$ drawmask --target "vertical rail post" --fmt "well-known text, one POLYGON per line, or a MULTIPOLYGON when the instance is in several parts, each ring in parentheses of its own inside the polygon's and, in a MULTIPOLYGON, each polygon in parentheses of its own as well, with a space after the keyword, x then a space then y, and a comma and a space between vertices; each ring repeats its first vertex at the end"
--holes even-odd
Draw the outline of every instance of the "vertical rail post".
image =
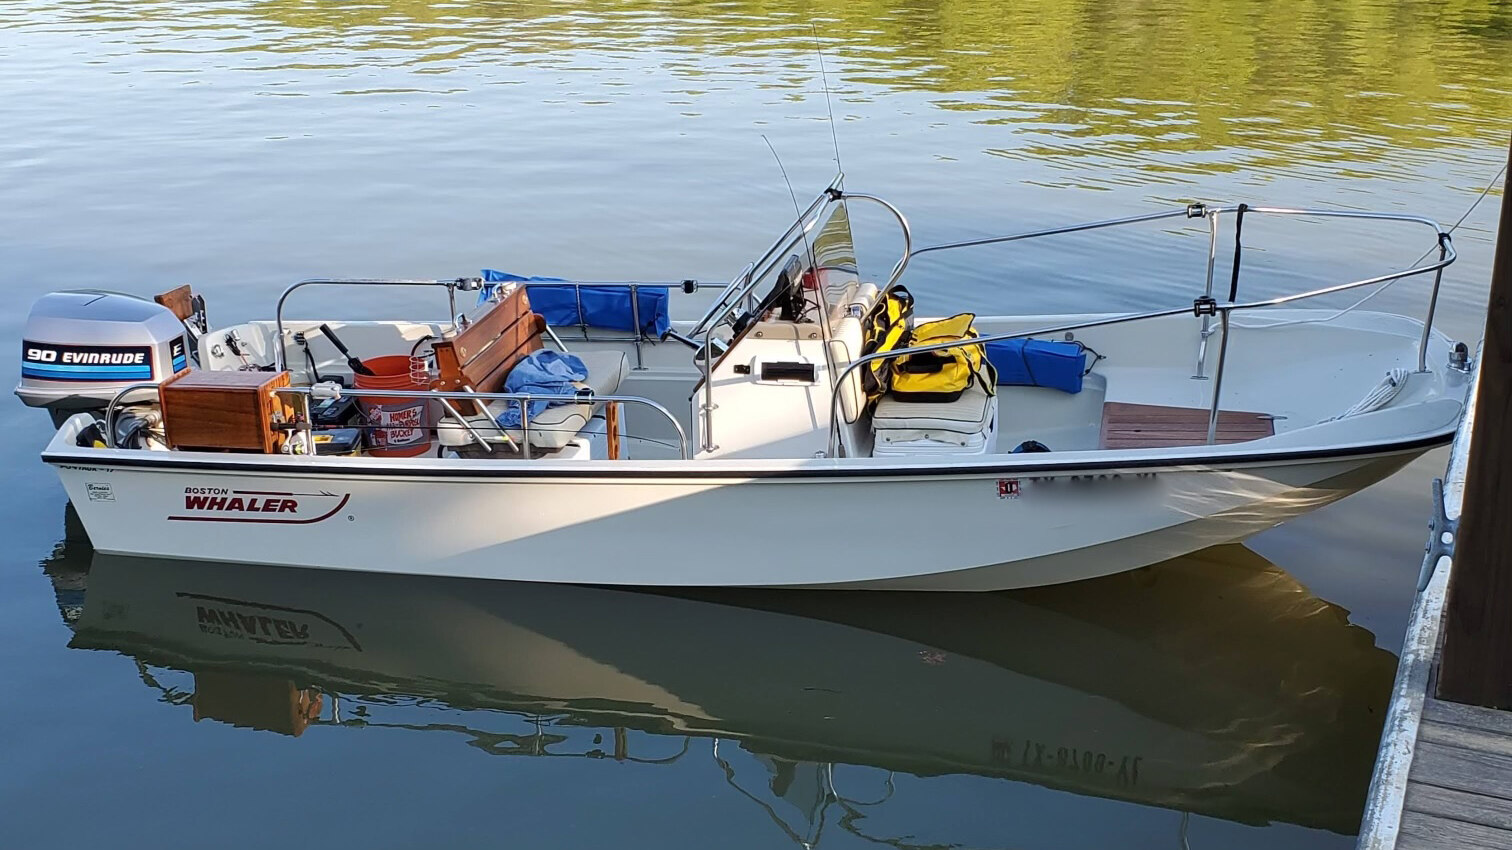
POLYGON ((1506 540, 1506 518, 1512 515, 1512 444, 1507 436, 1512 429, 1512 243, 1512 199, 1503 194, 1482 353, 1474 424, 1472 428, 1462 510, 1449 581, 1444 640, 1438 679, 1438 699, 1502 709, 1512 708, 1512 548, 1506 540))
POLYGON ((585 341, 590 339, 588 328, 581 295, 581 284, 575 282, 573 285, 578 318, 578 325, 585 341))
POLYGON ((1242 257, 1242 228, 1244 217, 1248 209, 1248 204, 1240 203, 1237 208, 1235 220, 1235 242, 1230 285, 1227 303, 1218 308, 1222 337, 1220 341, 1218 361, 1214 377, 1214 384, 1206 440, 1207 445, 1215 445, 1221 405, 1221 393, 1226 357, 1230 334, 1230 314, 1237 297, 1242 257))
POLYGON ((523 459, 527 460, 531 459, 530 438, 529 406, 531 399, 528 392, 520 402, 521 406, 521 422, 522 434, 521 449, 523 459))
MULTIPOLYGON (((1424 373, 1428 371, 1426 363, 1428 346, 1443 274, 1443 267, 1435 271, 1434 279, 1429 303, 1419 346, 1418 373, 1424 373)), ((1439 235, 1439 261, 1441 264, 1447 255, 1449 235, 1442 232, 1439 235)))
POLYGON ((1221 404, 1221 393, 1226 361, 1226 356, 1229 340, 1231 306, 1227 305, 1219 308, 1221 336, 1215 373, 1206 440, 1207 445, 1215 445, 1221 404))
POLYGON ((717 448, 713 436, 712 418, 714 407, 712 400, 712 336, 710 332, 705 334, 704 357, 704 390, 703 417, 704 427, 703 448, 704 452, 711 452, 717 448))
POLYGON ((1219 211, 1215 209, 1209 212, 1208 216, 1209 224, 1209 237, 1210 241, 1206 270, 1205 296, 1212 296, 1215 276, 1216 254, 1219 231, 1219 211))
POLYGON ((643 327, 641 321, 638 294, 638 286, 634 281, 628 284, 630 293, 635 338, 634 343, 636 355, 636 370, 644 369, 642 345, 643 345, 643 327))
MULTIPOLYGON (((1212 297, 1215 276, 1216 254, 1219 231, 1218 210, 1212 210, 1207 215, 1209 226, 1209 246, 1206 271, 1204 298, 1212 297)), ((1198 354, 1193 377, 1197 379, 1206 379, 1205 368, 1208 340, 1211 335, 1211 316, 1203 315, 1200 333, 1198 354)))

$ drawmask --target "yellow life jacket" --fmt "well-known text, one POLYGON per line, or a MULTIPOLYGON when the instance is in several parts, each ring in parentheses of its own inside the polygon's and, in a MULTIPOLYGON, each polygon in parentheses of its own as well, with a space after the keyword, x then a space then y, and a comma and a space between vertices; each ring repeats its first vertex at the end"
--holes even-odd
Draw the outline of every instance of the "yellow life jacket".
MULTIPOLYGON (((879 296, 872 309, 863 320, 863 355, 888 351, 901 347, 907 337, 914 306, 913 296, 904 286, 895 285, 879 296)), ((861 374, 861 387, 869 404, 887 392, 894 363, 890 358, 868 363, 858 368, 861 374)))
MULTIPOLYGON (((995 392, 996 378, 991 365, 984 357, 984 345, 972 344, 901 356, 894 361, 890 387, 891 395, 901 401, 924 402, 954 402, 976 381, 980 381, 989 395, 995 392)), ((921 324, 914 327, 904 347, 908 348, 977 338, 978 334, 973 326, 975 314, 963 313, 948 318, 921 324)))

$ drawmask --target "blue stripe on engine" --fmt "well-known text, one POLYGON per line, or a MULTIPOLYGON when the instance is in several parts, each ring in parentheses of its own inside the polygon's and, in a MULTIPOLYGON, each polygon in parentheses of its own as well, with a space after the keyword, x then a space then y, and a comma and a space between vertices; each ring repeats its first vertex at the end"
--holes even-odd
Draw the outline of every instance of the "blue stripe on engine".
POLYGON ((48 367, 24 363, 21 370, 23 376, 47 380, 101 380, 105 381, 150 380, 152 376, 151 367, 86 367, 82 366, 48 367))
POLYGON ((123 365, 101 364, 47 364, 24 362, 23 367, 40 371, 49 371, 73 373, 78 372, 97 372, 146 373, 150 374, 152 366, 131 364, 123 365))

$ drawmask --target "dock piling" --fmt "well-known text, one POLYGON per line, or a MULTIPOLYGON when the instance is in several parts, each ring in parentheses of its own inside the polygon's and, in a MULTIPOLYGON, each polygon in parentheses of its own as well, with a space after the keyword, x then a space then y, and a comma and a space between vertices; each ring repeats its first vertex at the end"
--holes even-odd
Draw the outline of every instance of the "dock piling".
MULTIPOLYGON (((1483 346, 1479 364, 1479 386, 1469 454, 1475 462, 1467 471, 1462 514, 1454 546, 1454 566, 1447 592, 1447 614, 1436 696, 1442 700, 1501 709, 1512 709, 1512 532, 1512 420, 1512 243, 1512 205, 1503 191, 1483 346)), ((1512 146, 1509 142, 1509 159, 1512 163, 1512 146)))

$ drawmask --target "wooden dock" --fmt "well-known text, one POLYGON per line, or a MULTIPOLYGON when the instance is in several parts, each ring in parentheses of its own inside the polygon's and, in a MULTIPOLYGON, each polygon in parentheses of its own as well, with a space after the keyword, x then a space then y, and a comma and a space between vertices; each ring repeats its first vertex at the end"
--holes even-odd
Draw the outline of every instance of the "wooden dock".
POLYGON ((1397 848, 1512 848, 1512 713, 1440 701, 1430 697, 1424 703, 1416 749, 1408 779, 1397 848))
MULTIPOLYGON (((1423 850, 1427 848, 1512 849, 1512 712, 1445 701, 1435 697, 1445 621, 1447 588, 1454 569, 1452 557, 1437 557, 1431 579, 1418 596, 1410 621, 1358 845, 1363 850, 1423 850)), ((1457 521, 1463 505, 1465 476, 1470 461, 1470 433, 1475 424, 1476 390, 1472 388, 1470 405, 1455 442, 1442 496, 1448 520, 1457 521)))
MULTIPOLYGON (((1436 559, 1431 579, 1418 596, 1408 628, 1358 846, 1363 850, 1423 850, 1427 848, 1466 848, 1470 850, 1512 850, 1512 712, 1437 699, 1437 674, 1442 656, 1448 584, 1454 571, 1454 559, 1445 555, 1436 559)), ((1469 406, 1455 442, 1442 495, 1447 520, 1457 521, 1463 507, 1465 478, 1471 456, 1469 435, 1474 428, 1477 392, 1472 387, 1469 406)))
MULTIPOLYGON (((1359 842, 1360 850, 1422 850, 1426 848, 1512 848, 1512 712, 1448 702, 1435 697, 1446 609, 1446 591, 1454 565, 1452 557, 1437 557, 1431 580, 1419 595, 1409 625, 1359 842)), ((1443 495, 1447 519, 1456 520, 1462 508, 1464 476, 1469 460, 1469 430, 1474 426, 1474 391, 1451 458, 1443 495)))
MULTIPOLYGON (((1433 697, 1441 654, 1447 584, 1454 567, 1451 557, 1439 558, 1431 581, 1418 597, 1406 641, 1359 842, 1360 850, 1421 850, 1425 848, 1471 848, 1475 850, 1512 849, 1512 712, 1445 701, 1433 697)), ((1450 520, 1458 518, 1469 441, 1457 442, 1444 495, 1450 520)), ((1466 423, 1473 419, 1473 404, 1466 423)))
MULTIPOLYGON (((1500 738, 1448 719, 1468 717, 1469 708, 1433 699, 1443 626, 1447 585, 1454 564, 1451 557, 1434 558, 1432 577, 1419 592, 1408 627, 1359 838, 1359 850, 1408 850, 1412 848, 1512 848, 1512 793, 1489 798, 1476 763, 1483 758, 1505 759, 1504 789, 1512 790, 1512 716, 1492 709, 1472 709, 1497 717, 1506 737, 1500 738), (1503 836, 1502 843, 1464 840, 1466 831, 1503 836)), ((1446 517, 1459 519, 1475 403, 1472 388, 1470 406, 1458 432, 1442 495, 1446 517)))

